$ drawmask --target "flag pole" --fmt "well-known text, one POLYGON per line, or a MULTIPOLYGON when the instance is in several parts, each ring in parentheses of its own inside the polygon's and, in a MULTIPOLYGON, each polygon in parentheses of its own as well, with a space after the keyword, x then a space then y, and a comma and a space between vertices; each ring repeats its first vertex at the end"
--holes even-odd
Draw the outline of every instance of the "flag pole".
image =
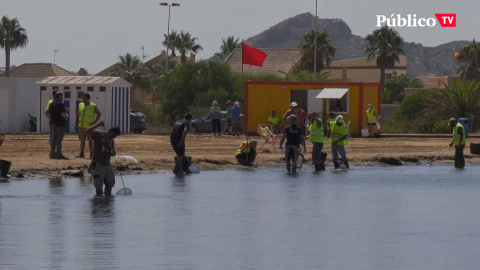
MULTIPOLYGON (((241 89, 243 90, 244 94, 244 99, 245 99, 245 95, 244 82, 243 84, 244 76, 243 63, 244 45, 243 47, 244 42, 242 38, 242 57, 241 79, 241 89)), ((244 120, 245 118, 244 124, 244 128, 246 131, 246 137, 247 147, 249 147, 248 132, 247 118, 245 114, 244 116, 244 120)), ((249 159, 248 156, 249 156, 247 153, 246 158, 246 159, 247 164, 249 159)), ((244 101, 244 105, 246 104, 246 100, 245 100, 244 101)), ((244 107, 245 109, 245 106, 244 107)))

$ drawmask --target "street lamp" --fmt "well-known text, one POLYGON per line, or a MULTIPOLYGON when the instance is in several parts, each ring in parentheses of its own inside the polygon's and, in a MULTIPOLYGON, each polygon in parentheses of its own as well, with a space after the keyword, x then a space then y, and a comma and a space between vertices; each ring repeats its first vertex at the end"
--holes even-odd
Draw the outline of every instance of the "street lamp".
POLYGON ((56 54, 59 50, 60 49, 55 49, 54 52, 54 66, 56 63, 55 59, 56 61, 55 57, 56 59, 56 54))
POLYGON ((169 10, 168 17, 167 36, 167 42, 166 59, 166 71, 168 71, 168 58, 169 40, 169 33, 170 15, 170 7, 173 6, 180 6, 180 4, 176 3, 171 3, 171 4, 163 2, 158 5, 164 6, 168 6, 169 10))
POLYGON ((317 52, 317 0, 316 1, 315 19, 314 42, 314 69, 313 78, 315 82, 316 80, 316 70, 317 52))

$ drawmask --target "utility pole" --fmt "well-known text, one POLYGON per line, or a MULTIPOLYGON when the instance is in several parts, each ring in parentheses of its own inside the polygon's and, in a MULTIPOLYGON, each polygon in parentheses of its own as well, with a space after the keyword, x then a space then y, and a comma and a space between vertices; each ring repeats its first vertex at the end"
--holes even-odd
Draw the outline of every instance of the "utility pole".
POLYGON ((314 65, 313 80, 316 81, 316 71, 317 63, 316 65, 317 59, 317 10, 318 0, 316 0, 315 16, 314 37, 314 65))
POLYGON ((56 63, 56 53, 59 52, 59 49, 54 49, 54 66, 56 63))

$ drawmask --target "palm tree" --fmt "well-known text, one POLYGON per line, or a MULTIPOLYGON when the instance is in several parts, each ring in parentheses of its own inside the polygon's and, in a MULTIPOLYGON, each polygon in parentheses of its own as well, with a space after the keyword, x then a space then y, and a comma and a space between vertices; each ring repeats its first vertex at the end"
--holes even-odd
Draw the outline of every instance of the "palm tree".
POLYGON ((119 61, 117 65, 111 72, 111 76, 121 77, 132 84, 132 88, 136 88, 139 87, 143 88, 147 87, 145 77, 148 70, 141 67, 142 64, 138 56, 134 56, 128 52, 125 56, 119 56, 119 61))
POLYGON ((480 82, 474 81, 467 81, 455 80, 452 88, 445 85, 445 89, 439 89, 432 91, 430 97, 424 104, 425 108, 424 110, 426 119, 433 123, 435 121, 442 120, 447 121, 452 117, 456 118, 465 117, 469 119, 470 127, 474 130, 480 127, 480 101, 480 82))
POLYGON ((166 34, 164 34, 164 36, 165 40, 162 43, 166 48, 168 43, 168 49, 171 50, 171 56, 175 57, 176 56, 175 49, 175 42, 177 39, 177 32, 172 30, 172 32, 168 35, 168 39, 166 34))
POLYGON ((461 64, 459 68, 457 69, 457 73, 460 73, 461 77, 467 80, 480 80, 480 44, 473 39, 473 43, 468 43, 459 53, 457 59, 461 64))
POLYGON ((202 45, 196 44, 197 37, 192 37, 190 33, 188 32, 184 33, 182 30, 177 36, 177 37, 174 41, 174 47, 178 50, 181 55, 181 62, 184 63, 186 62, 186 54, 191 51, 192 52, 196 53, 201 50, 203 50, 203 49, 202 45))
POLYGON ((6 61, 5 65, 6 67, 5 76, 9 78, 10 72, 10 52, 12 49, 15 50, 18 48, 23 48, 27 46, 28 40, 27 34, 25 29, 20 26, 17 18, 15 18, 10 20, 7 16, 3 16, 0 22, 0 47, 5 49, 5 57, 6 61))
POLYGON ((384 92, 385 76, 385 70, 388 68, 392 68, 395 66, 395 62, 399 62, 399 55, 404 55, 403 46, 403 40, 399 33, 386 25, 377 30, 374 30, 372 34, 367 35, 366 39, 368 42, 367 48, 365 51, 368 55, 368 62, 376 57, 377 65, 381 71, 380 80, 382 89, 382 93, 384 92))
POLYGON ((240 44, 239 42, 239 38, 235 39, 234 36, 228 36, 227 39, 223 39, 222 37, 222 44, 220 47, 221 52, 224 58, 228 57, 240 44))
POLYGON ((324 63, 328 66, 333 59, 336 51, 333 41, 329 37, 327 33, 319 29, 315 29, 306 33, 303 37, 303 39, 299 46, 302 56, 301 61, 302 67, 310 71, 314 71, 314 67, 315 43, 315 35, 316 37, 317 58, 316 60, 317 70, 319 71, 323 70, 325 66, 324 63))

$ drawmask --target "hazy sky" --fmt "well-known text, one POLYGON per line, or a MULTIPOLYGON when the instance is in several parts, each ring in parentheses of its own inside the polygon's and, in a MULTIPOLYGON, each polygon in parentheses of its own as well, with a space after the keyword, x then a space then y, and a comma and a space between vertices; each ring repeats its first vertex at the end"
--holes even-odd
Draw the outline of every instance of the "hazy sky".
MULTIPOLYGON (((54 49, 60 50, 56 55, 56 64, 68 70, 77 71, 83 66, 91 73, 96 73, 116 62, 119 56, 128 52, 138 55, 142 54, 140 47, 144 46, 147 60, 157 55, 165 48, 161 45, 164 35, 167 31, 168 7, 158 6, 161 1, 146 0, 0 0, 0 16, 6 15, 10 18, 18 18, 21 26, 27 29, 29 40, 27 48, 11 52, 11 65, 39 62, 53 63, 54 49)), ((197 59, 206 59, 218 52, 222 39, 230 35, 244 39, 251 37, 286 19, 305 12, 315 13, 315 0, 176 0, 181 6, 171 8, 170 30, 189 31, 205 49, 197 55, 197 59)), ((341 18, 349 25, 355 35, 364 36, 375 29, 377 15, 406 14, 415 14, 419 17, 435 18, 434 13, 457 13, 457 28, 443 28, 438 25, 432 28, 396 28, 406 41, 420 43, 426 46, 434 46, 450 41, 480 39, 480 20, 478 15, 480 1, 455 1, 439 0, 435 1, 407 0, 400 1, 384 0, 318 0, 318 17, 323 18, 341 18)), ((0 52, 0 66, 5 66, 5 54, 0 52)))

